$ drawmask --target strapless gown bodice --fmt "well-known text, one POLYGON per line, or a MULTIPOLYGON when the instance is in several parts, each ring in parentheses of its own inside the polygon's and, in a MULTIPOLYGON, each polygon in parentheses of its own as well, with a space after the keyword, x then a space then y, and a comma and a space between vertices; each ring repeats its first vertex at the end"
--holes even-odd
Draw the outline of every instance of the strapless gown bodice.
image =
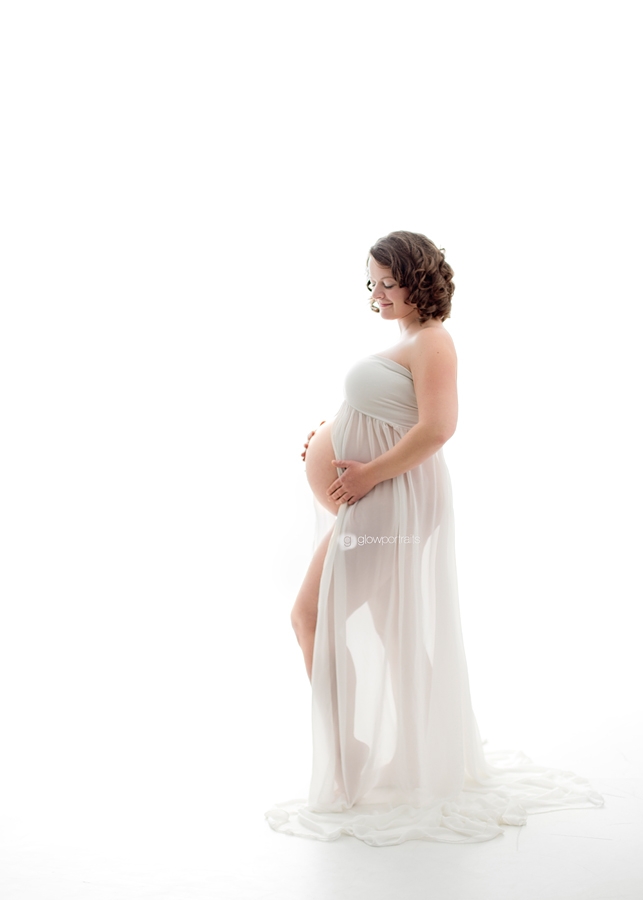
POLYGON ((372 355, 358 361, 347 373, 344 386, 346 402, 355 409, 364 414, 395 425, 410 427, 418 423, 418 406, 411 372, 405 367, 391 359, 378 355, 372 355))

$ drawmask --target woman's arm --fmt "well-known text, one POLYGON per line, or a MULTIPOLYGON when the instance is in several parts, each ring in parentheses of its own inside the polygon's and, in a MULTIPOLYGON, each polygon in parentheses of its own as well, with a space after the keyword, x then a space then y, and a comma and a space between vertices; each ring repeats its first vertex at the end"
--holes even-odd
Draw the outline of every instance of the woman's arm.
POLYGON ((333 460, 333 464, 347 469, 328 489, 329 497, 337 492, 338 502, 354 503, 380 482, 393 478, 413 468, 438 451, 455 432, 458 414, 457 391, 457 359, 451 335, 445 330, 429 328, 418 333, 410 351, 409 364, 413 377, 418 406, 419 421, 387 452, 367 463, 345 460, 333 460))
POLYGON ((452 338, 445 329, 427 329, 418 334, 412 348, 409 361, 417 399, 419 420, 390 450, 365 465, 376 483, 395 477, 418 465, 439 450, 455 432, 458 414, 457 391, 457 360, 452 338))

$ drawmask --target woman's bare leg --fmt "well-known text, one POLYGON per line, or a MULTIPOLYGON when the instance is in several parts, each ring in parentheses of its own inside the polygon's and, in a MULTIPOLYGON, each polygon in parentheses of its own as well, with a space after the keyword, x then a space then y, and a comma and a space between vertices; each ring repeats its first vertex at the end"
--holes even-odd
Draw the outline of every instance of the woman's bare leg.
POLYGON ((291 622, 296 634, 297 639, 303 652, 308 677, 312 682, 312 667, 314 639, 316 625, 320 582, 324 562, 333 529, 331 529, 319 544, 314 553, 309 567, 291 612, 291 622))

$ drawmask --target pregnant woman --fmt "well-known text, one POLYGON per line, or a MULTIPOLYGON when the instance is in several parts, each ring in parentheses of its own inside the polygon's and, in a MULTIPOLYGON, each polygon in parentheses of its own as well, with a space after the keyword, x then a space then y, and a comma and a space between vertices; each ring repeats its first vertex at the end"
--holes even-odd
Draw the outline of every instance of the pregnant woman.
POLYGON ((372 845, 395 844, 405 840, 478 841, 494 837, 508 824, 524 824, 527 812, 603 804, 602 798, 578 776, 536 766, 518 754, 511 759, 485 757, 472 708, 460 622, 454 544, 454 518, 450 481, 442 448, 455 431, 457 419, 456 352, 444 322, 450 315, 454 275, 441 250, 423 235, 399 230, 379 240, 370 250, 367 262, 371 307, 381 318, 398 322, 401 340, 391 348, 359 360, 346 375, 345 398, 333 420, 322 424, 305 445, 306 473, 316 502, 319 542, 291 614, 312 688, 313 763, 308 799, 278 804, 265 814, 274 830, 328 841, 348 833, 372 845))

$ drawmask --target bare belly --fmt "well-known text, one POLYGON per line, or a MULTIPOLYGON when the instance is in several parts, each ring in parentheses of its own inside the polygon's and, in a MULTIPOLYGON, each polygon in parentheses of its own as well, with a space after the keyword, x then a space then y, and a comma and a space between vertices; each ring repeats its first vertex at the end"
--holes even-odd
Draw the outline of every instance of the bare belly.
POLYGON ((329 486, 338 476, 337 469, 331 462, 335 457, 331 439, 331 419, 319 427, 311 439, 307 448, 305 462, 307 479, 315 497, 322 506, 336 515, 340 507, 328 498, 326 491, 329 486))

